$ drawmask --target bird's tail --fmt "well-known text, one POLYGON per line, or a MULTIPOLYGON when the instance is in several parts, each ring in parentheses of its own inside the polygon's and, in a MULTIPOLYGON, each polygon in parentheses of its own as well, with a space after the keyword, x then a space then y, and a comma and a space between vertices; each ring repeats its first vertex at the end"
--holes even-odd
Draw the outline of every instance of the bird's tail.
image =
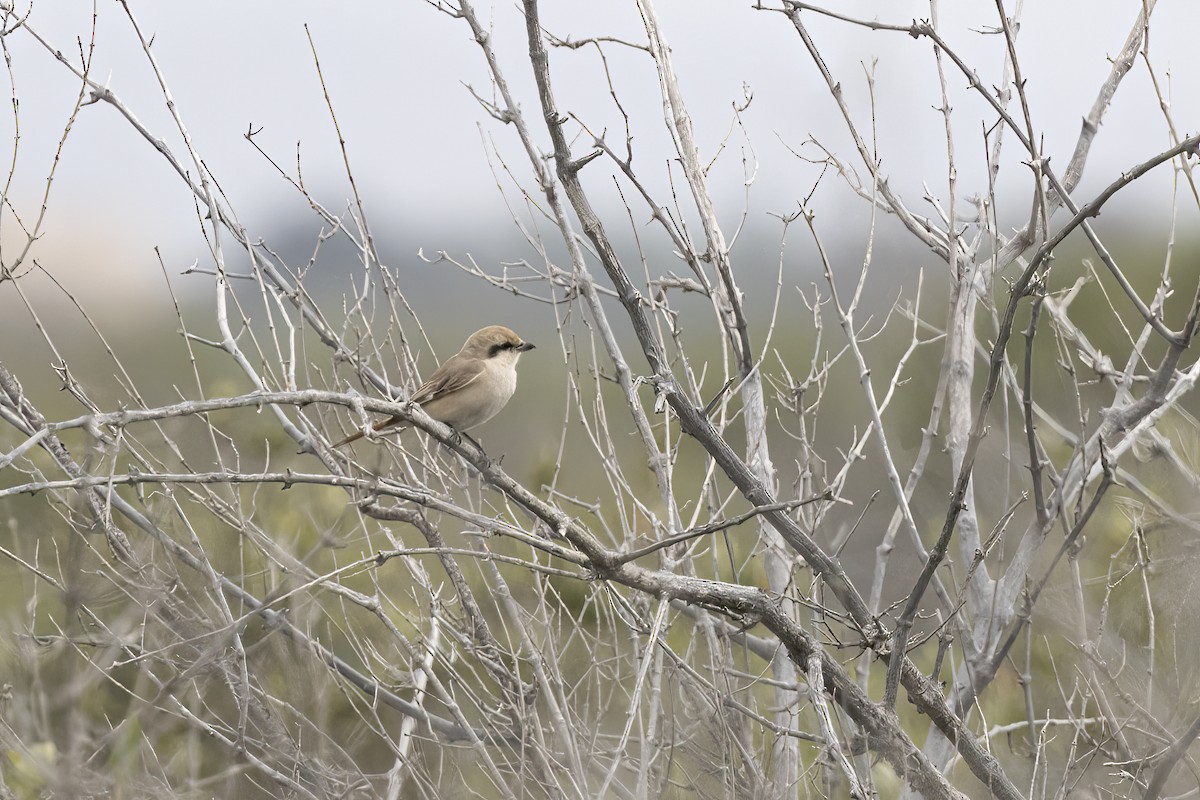
MULTIPOLYGON (((373 431, 379 431, 385 428, 397 425, 403 420, 397 416, 377 420, 372 426, 373 431)), ((359 430, 331 445, 331 447, 335 449, 354 442, 364 437, 364 431, 359 430)))

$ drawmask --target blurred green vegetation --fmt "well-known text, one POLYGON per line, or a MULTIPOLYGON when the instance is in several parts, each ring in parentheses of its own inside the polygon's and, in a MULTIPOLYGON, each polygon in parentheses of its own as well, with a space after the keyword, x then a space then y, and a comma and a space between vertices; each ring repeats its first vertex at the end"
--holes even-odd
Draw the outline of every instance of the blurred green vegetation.
MULTIPOLYGON (((186 640, 187 618, 174 631, 140 609, 157 591, 171 594, 172 607, 220 614, 204 576, 177 572, 177 563, 134 529, 130 537, 154 574, 115 580, 103 535, 88 530, 83 510, 43 493, 3 501, 1 544, 27 565, 0 558, 0 613, 10 634, 0 641, 0 673, 6 676, 5 715, 23 730, 40 732, 28 749, 5 752, 4 778, 17 797, 35 797, 103 772, 114 796, 141 796, 153 785, 194 785, 197 798, 217 792, 209 776, 222 775, 224 796, 269 797, 273 789, 231 764, 230 751, 183 722, 150 711, 157 658, 204 661, 205 648, 228 643, 186 640), (79 753, 84 729, 96 733, 100 752, 79 753), (61 592, 33 575, 33 564, 62 580, 61 592), (146 657, 130 661, 114 640, 142 648, 146 657), (110 623, 101 631, 81 607, 85 606, 110 623)), ((147 487, 118 491, 179 542, 204 549, 215 569, 261 597, 283 596, 289 618, 341 656, 409 697, 411 658, 369 612, 328 591, 314 591, 262 555, 263 540, 317 574, 332 574, 345 589, 385 599, 378 613, 406 637, 425 633, 429 603, 398 560, 343 569, 394 544, 420 548, 425 542, 405 525, 364 523, 347 493, 323 486, 213 486, 224 511, 208 514, 202 487, 147 487)), ((1125 487, 1111 492, 1074 558, 1062 562, 1034 612, 1036 634, 1020 644, 974 713, 992 727, 1027 718, 1018 672, 1030 661, 1037 712, 1061 712, 1075 682, 1075 627, 1103 625, 1125 647, 1129 665, 1144 672, 1152 611, 1156 659, 1171 667, 1134 683, 1157 713, 1176 715, 1200 690, 1189 652, 1200 638, 1193 574, 1196 548, 1178 527, 1148 511, 1125 487), (1071 586, 1076 573, 1083 586, 1088 618, 1080 621, 1071 586)), ((475 435, 509 473, 537 493, 553 482, 564 506, 611 545, 626 524, 639 530, 638 546, 662 536, 610 482, 573 411, 558 458, 572 375, 592 415, 601 399, 617 462, 639 502, 662 520, 663 510, 617 386, 590 373, 586 346, 566 366, 553 338, 542 338, 539 349, 523 360, 517 400, 475 435)), ((127 324, 103 329, 120 368, 78 318, 66 313, 52 321, 58 354, 41 343, 26 318, 0 320, 6 340, 26 343, 4 351, 5 364, 20 377, 31 400, 51 420, 86 412, 52 367, 61 357, 90 400, 104 411, 132 404, 127 383, 147 405, 244 393, 252 388, 227 357, 205 345, 186 346, 167 307, 123 316, 127 324)), ((317 660, 236 605, 232 607, 256 679, 293 708, 276 708, 281 729, 297 737, 313 723, 369 774, 386 774, 395 755, 362 725, 369 700, 333 679, 317 660)), ((558 598, 543 635, 556 637, 565 683, 609 709, 602 725, 619 731, 629 689, 598 666, 626 651, 604 637, 633 636, 597 581, 537 576, 515 565, 497 567, 522 607, 534 608, 545 593, 558 598)), ((166 470, 314 470, 317 462, 297 453, 269 413, 243 409, 210 415, 216 438, 196 419, 170 420, 162 426, 180 450, 153 449, 166 470)), ((872 444, 838 507, 814 536, 828 546, 862 518, 841 557, 856 584, 869 586, 879 537, 894 509, 872 444)), ((1029 486, 1019 407, 1002 397, 976 472, 976 510, 986 532, 1029 486)), ((1089 429, 1112 391, 1081 372, 1079 393, 1045 317, 1037 335, 1034 387, 1036 401, 1068 427, 1089 429)), ((845 358, 831 370, 818 415, 805 420, 816 449, 832 471, 869 418, 855 367, 845 358)), ((885 421, 902 474, 915 456, 937 380, 942 343, 936 341, 915 351, 885 421)), ((656 436, 679 447, 673 485, 686 520, 696 511, 699 525, 747 509, 737 497, 714 515, 730 486, 721 480, 713 497, 697 498, 708 464, 703 451, 655 418, 656 436)), ((1082 289, 1071 314, 1093 343, 1123 366, 1131 345, 1106 303, 1105 289, 1131 332, 1139 323, 1103 276, 1082 289)), ((697 569, 705 577, 766 586, 752 522, 698 544, 697 569)), ((812 319, 790 297, 783 304, 762 369, 785 396, 780 363, 800 379, 812 360, 812 319)), ((952 474, 939 440, 930 458, 923 490, 913 503, 927 546, 941 528, 952 474)), ((771 440, 782 498, 795 495, 798 420, 771 390, 771 440)), ((720 387, 720 337, 707 318, 682 331, 692 369, 707 369, 701 393, 710 398, 720 387)), ((910 322, 897 313, 865 348, 877 394, 910 340, 910 322)), ((1141 481, 1185 514, 1196 512, 1195 490, 1152 452, 1134 466, 1141 481)), ((478 561, 460 559, 511 662, 527 680, 532 672, 514 632, 506 628, 478 561)), ((218 675, 206 674, 172 689, 181 704, 236 718, 234 697, 218 675)), ((63 436, 74 456, 98 471, 126 471, 132 463, 74 429, 63 436)), ((1194 464, 1198 450, 1191 398, 1159 426, 1194 464)), ((891 560, 885 598, 901 598, 920 563, 901 536, 891 560)), ((318 385, 333 373, 327 352, 314 338, 303 336, 300 384, 318 385)), ((693 781, 707 782, 707 765, 693 753, 672 766, 673 796, 688 796, 693 781)), ((441 359, 455 351, 465 329, 461 319, 424 320, 441 359)), ((420 744, 418 757, 471 772, 474 755, 464 747, 420 744)), ((1084 270, 1081 254, 1065 247, 1052 271, 1051 292, 1067 289, 1084 270)), ((1113 249, 1145 254, 1145 268, 1130 267, 1145 298, 1156 284, 1154 248, 1122 242, 1113 249)), ((451 547, 480 546, 480 540, 452 518, 430 514, 451 547)), ((529 522, 467 477, 463 491, 479 496, 489 512, 523 526, 529 522)), ((702 647, 688 621, 678 619, 668 637, 677 653, 702 647)), ((987 563, 1002 571, 1025 525, 1015 522, 987 563)), ((1055 464, 1064 464, 1072 445, 1043 426, 1038 430, 1055 464)), ((922 317, 937 327, 946 298, 932 289, 922 299, 922 317)), ((527 559, 529 550, 492 536, 481 546, 527 559)), ((675 690, 665 692, 669 715, 695 715, 675 690)), ((902 701, 898 710, 917 739, 927 725, 902 701)), ((1007 737, 1014 757, 1032 753, 1028 731, 1007 737)), ((381 467, 380 444, 355 448, 362 464, 381 467)), ((1193 242, 1177 251, 1176 262, 1194 269, 1200 250, 1193 242)), ((194 297, 185 303, 185 319, 207 319, 206 303, 194 297)), ((769 665, 746 651, 741 669, 769 675, 769 665)), ((826 316, 824 349, 841 347, 835 321, 826 316)), ((0 471, 0 488, 23 483, 29 477, 11 469, 0 471)), ((1166 318, 1178 320, 1191 298, 1172 296, 1166 318)), ((755 343, 762 344, 768 309, 756 306, 755 343)), ((733 448, 744 450, 740 418, 726 429, 733 448)), ((935 645, 912 653, 921 667, 932 670, 935 645)), ((31 459, 48 478, 59 475, 44 452, 31 459)), ((451 618, 460 612, 448 583, 440 598, 451 618)), ((1023 364, 1024 338, 1017 335, 1009 346, 1014 364, 1023 364)), ((960 563, 942 572, 948 585, 958 587, 964 569, 960 563)), ((306 410, 335 434, 333 411, 306 410)), ((20 441, 8 427, 0 431, 0 453, 20 441)), ((422 350, 419 370, 427 374, 438 360, 422 350)), ((871 693, 882 694, 883 670, 872 671, 871 693)), ((408 431, 399 440, 416 455, 418 434, 408 431)), ((771 688, 761 683, 751 690, 769 707, 771 688)), ((395 732, 401 717, 385 710, 379 716, 395 732)), ((938 677, 949 682, 957 659, 950 657, 938 677)), ((795 583, 807 593, 812 576, 798 570, 795 583)), ((1144 356, 1153 365, 1163 348, 1152 342, 1144 356)), ((541 335, 552 329, 548 318, 530 319, 541 335)), ((630 597, 631 606, 649 615, 647 598, 630 597)), ((875 767, 881 784, 895 783, 886 766, 875 767)), ((993 322, 983 315, 977 328, 985 341, 993 322)), ((440 567, 427 555, 425 565, 440 584, 440 567)), ((970 774, 960 765, 954 781, 969 786, 970 774)), ((1043 550, 1052 555, 1061 539, 1052 534, 1043 550)), ((640 356, 630 358, 635 375, 646 369, 640 356)), ((932 632, 935 622, 925 619, 917 635, 932 632)), ((646 408, 653 404, 650 387, 641 387, 646 408)), ((847 660, 858 654, 851 646, 836 652, 847 660)), ((339 410, 343 427, 359 423, 339 410)), ((439 663, 441 680, 456 679, 439 663)), ((1017 330, 1028 322, 1025 302, 1017 330)), ((976 387, 987 365, 978 361, 976 387)))

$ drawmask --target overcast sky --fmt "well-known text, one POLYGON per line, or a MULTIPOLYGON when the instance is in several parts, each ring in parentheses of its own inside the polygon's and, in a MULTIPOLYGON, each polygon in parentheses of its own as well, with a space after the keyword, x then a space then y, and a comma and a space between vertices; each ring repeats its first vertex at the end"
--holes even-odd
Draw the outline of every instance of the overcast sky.
MULTIPOLYGON (((491 141, 524 185, 533 188, 512 131, 486 116, 465 87, 492 95, 484 62, 465 25, 416 0, 350 3, 216 0, 200 3, 131 2, 200 152, 250 231, 273 238, 317 224, 304 203, 242 136, 251 125, 262 129, 256 141, 287 169, 295 172, 298 142, 305 180, 328 208, 343 209, 350 194, 304 26, 311 32, 375 233, 385 254, 411 261, 416 248, 476 254, 488 263, 533 255, 521 246, 487 157, 491 141)), ((852 163, 856 159, 836 107, 794 29, 781 14, 753 10, 750 2, 659 1, 658 7, 706 157, 715 155, 734 122, 733 106, 754 97, 713 173, 726 224, 732 231, 745 210, 748 235, 779 238, 771 212, 790 212, 811 190, 821 170, 789 154, 812 135, 852 163), (755 176, 748 201, 742 188, 747 173, 755 176)), ((108 104, 84 107, 67 142, 55 178, 44 235, 34 254, 64 273, 102 274, 106 283, 146 280, 159 245, 172 270, 205 255, 189 195, 161 158, 108 104)), ((944 197, 946 149, 932 46, 902 34, 878 32, 807 14, 812 33, 862 126, 869 129, 868 69, 873 69, 879 149, 893 188, 921 211, 924 186, 944 197)), ((1055 165, 1064 168, 1086 114, 1142 4, 1131 0, 1025 2, 1018 45, 1032 107, 1032 121, 1055 165)), ((24 218, 35 213, 79 84, 26 34, 6 37, 20 110, 20 141, 13 197, 24 218)), ((1170 145, 1145 64, 1138 62, 1108 112, 1083 181, 1083 195, 1113 180, 1121 171, 1170 145)), ((119 3, 100 0, 92 77, 108 84, 176 153, 183 151, 150 68, 119 3)), ((1200 116, 1200 3, 1191 0, 1161 2, 1152 19, 1150 57, 1168 93, 1181 135, 1195 130, 1200 116)), ((650 184, 665 195, 669 185, 655 73, 646 54, 613 45, 606 52, 623 106, 635 120, 635 157, 650 184)), ((593 48, 553 53, 559 105, 619 144, 621 120, 593 48)), ((999 82, 1003 46, 993 1, 942 2, 940 25, 946 37, 990 85, 999 82)), ((545 0, 542 21, 557 36, 644 38, 635 3, 545 0)), ((950 77, 962 196, 986 189, 981 129, 995 120, 958 74, 950 77)), ((517 4, 501 3, 479 8, 493 21, 495 50, 532 122, 539 122, 517 4)), ((1162 169, 1106 212, 1105 223, 1166 237, 1172 173, 1162 169)), ((70 58, 90 39, 92 4, 77 0, 36 3, 27 22, 70 58)), ((866 206, 827 175, 814 201, 830 237, 859 235, 866 206)), ((898 23, 930 16, 925 2, 835 2, 840 13, 898 23)), ((1015 139, 1008 138, 1001 201, 1015 203, 1009 227, 1022 225, 1029 188, 1015 139)), ((599 161, 584 174, 601 203, 616 204, 611 165, 599 161)), ((10 115, 0 125, 0 142, 12 142, 10 115)), ((7 245, 15 232, 10 217, 2 230, 7 245)), ((581 154, 591 146, 586 136, 575 144, 581 154)))

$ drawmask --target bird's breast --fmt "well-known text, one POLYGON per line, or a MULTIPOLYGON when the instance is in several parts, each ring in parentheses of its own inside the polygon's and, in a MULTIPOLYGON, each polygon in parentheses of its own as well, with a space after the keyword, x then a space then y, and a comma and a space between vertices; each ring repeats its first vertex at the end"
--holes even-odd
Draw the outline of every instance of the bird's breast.
POLYGON ((434 398, 422 404, 423 409, 434 418, 461 431, 470 429, 483 423, 495 416, 510 400, 516 389, 516 369, 488 365, 479 377, 457 390, 434 398))

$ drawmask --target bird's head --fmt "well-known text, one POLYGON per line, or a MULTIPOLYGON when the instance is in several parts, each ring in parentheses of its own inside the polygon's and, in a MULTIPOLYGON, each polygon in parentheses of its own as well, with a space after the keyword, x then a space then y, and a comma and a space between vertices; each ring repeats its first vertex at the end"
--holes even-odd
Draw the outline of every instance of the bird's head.
POLYGON ((521 353, 534 349, 534 345, 524 341, 512 329, 499 325, 493 325, 481 329, 472 334, 462 348, 462 354, 481 359, 499 359, 508 363, 515 363, 521 353))

